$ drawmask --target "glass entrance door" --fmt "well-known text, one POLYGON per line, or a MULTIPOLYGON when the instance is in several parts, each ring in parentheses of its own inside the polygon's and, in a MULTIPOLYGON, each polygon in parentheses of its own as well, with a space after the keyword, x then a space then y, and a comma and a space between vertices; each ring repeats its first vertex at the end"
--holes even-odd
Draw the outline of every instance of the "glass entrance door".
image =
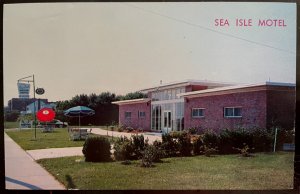
POLYGON ((163 120, 164 118, 163 127, 164 133, 167 133, 171 131, 172 127, 172 114, 170 110, 166 111, 164 111, 163 120))

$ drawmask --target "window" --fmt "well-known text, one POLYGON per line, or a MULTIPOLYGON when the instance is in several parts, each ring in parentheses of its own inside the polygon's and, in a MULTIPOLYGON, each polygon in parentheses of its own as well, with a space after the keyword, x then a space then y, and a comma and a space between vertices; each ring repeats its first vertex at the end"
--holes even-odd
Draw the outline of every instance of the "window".
POLYGON ((204 108, 193 108, 192 111, 192 117, 195 118, 204 117, 204 108))
POLYGON ((145 118, 145 114, 146 116, 145 112, 139 111, 138 114, 139 118, 145 118))
POLYGON ((125 119, 131 119, 131 112, 125 112, 125 119))
POLYGON ((225 107, 224 110, 224 117, 230 117, 228 118, 233 117, 242 117, 241 112, 241 107, 225 107))

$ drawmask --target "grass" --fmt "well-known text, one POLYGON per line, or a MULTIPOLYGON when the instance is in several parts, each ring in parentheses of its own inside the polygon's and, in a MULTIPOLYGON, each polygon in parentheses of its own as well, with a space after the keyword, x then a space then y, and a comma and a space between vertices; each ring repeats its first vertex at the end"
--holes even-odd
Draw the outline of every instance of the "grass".
POLYGON ((265 154, 261 153, 257 154, 253 157, 246 158, 235 155, 227 155, 212 157, 199 156, 193 157, 185 157, 169 158, 163 159, 163 163, 157 163, 153 168, 143 168, 139 166, 139 161, 135 161, 129 165, 123 165, 119 162, 93 163, 84 162, 84 157, 70 157, 38 160, 38 162, 43 166, 68 188, 87 189, 112 190, 159 189, 163 190, 168 189, 176 190, 187 189, 229 189, 249 190, 264 189, 289 189, 293 187, 293 153, 287 153, 282 152, 274 154, 265 154))
POLYGON ((19 128, 19 122, 9 122, 5 121, 4 124, 4 129, 10 129, 15 128, 19 128))
MULTIPOLYGON (((48 133, 44 133, 39 129, 36 130, 36 140, 34 140, 34 129, 11 130, 6 130, 6 133, 18 144, 25 150, 31 150, 40 149, 53 148, 74 147, 78 147, 83 146, 84 142, 84 140, 78 141, 70 141, 69 139, 69 135, 67 129, 68 128, 56 128, 55 127, 54 132, 48 133)), ((108 139, 111 140, 111 138, 108 139)))

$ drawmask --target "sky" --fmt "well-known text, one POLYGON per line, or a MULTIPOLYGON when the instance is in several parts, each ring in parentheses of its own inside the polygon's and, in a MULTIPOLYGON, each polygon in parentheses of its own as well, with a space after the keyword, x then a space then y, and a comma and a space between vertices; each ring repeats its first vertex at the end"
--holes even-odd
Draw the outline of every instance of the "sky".
MULTIPOLYGON (((202 2, 152 3, 144 2, 142 3, 60 3, 8 4, 4 5, 3 30, 4 41, 3 45, 4 71, 4 106, 12 98, 18 98, 17 80, 34 74, 36 87, 41 87, 45 89, 45 94, 37 97, 46 98, 50 101, 67 100, 78 94, 97 94, 108 91, 121 95, 161 84, 160 80, 164 83, 190 79, 240 83, 258 83, 267 81, 296 83, 296 3, 206 3, 202 2), (258 26, 259 21, 268 20, 269 26, 258 26), (236 26, 236 19, 241 19, 242 26, 236 26), (222 18, 222 26, 217 25, 222 18)), ((33 96, 32 89, 29 95, 33 96)))

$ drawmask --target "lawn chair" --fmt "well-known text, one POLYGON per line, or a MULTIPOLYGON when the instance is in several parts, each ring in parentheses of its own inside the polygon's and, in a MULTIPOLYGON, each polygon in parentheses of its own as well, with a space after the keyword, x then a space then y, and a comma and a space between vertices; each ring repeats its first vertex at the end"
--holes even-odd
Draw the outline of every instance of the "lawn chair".
POLYGON ((70 136, 70 140, 85 140, 88 136, 88 134, 87 129, 71 128, 69 129, 68 127, 68 129, 70 136))
POLYGON ((53 132, 53 126, 49 125, 47 125, 42 128, 41 129, 43 133, 48 132, 53 132))

